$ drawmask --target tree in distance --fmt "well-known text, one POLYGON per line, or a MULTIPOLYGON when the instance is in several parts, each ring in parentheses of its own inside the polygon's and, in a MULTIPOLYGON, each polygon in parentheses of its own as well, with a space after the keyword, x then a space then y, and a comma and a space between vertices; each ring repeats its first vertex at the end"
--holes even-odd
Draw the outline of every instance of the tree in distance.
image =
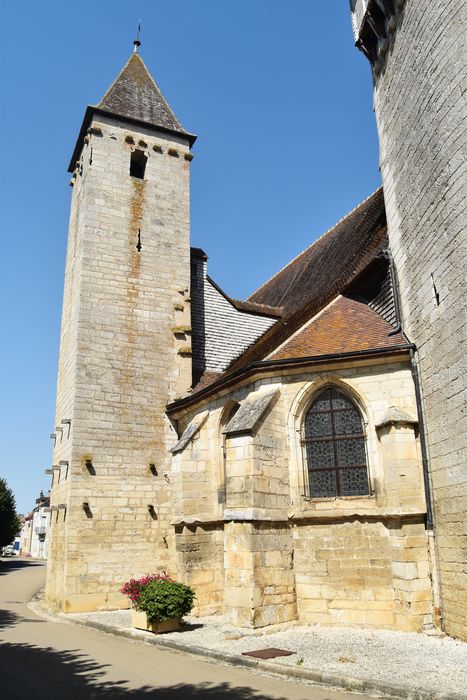
POLYGON ((0 478, 0 547, 8 545, 12 543, 19 529, 19 522, 16 511, 15 497, 12 491, 9 487, 5 479, 0 478))

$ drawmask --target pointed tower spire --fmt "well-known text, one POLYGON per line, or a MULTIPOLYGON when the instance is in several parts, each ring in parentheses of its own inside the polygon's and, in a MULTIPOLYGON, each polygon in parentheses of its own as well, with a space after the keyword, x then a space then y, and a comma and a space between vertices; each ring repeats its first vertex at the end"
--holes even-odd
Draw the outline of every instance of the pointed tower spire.
MULTIPOLYGON (((154 128, 165 133, 176 134, 186 138, 191 146, 196 141, 196 136, 185 130, 170 107, 138 52, 138 48, 142 42, 138 38, 134 40, 134 52, 104 95, 98 105, 88 106, 68 170, 72 173, 80 154, 84 137, 94 115, 104 114, 113 116, 119 120, 154 128)), ((137 37, 141 29, 139 23, 137 37)))
POLYGON ((139 54, 135 52, 130 58, 101 100, 97 107, 113 114, 113 115, 143 122, 157 127, 161 127, 182 133, 186 133, 172 110, 166 101, 139 54))

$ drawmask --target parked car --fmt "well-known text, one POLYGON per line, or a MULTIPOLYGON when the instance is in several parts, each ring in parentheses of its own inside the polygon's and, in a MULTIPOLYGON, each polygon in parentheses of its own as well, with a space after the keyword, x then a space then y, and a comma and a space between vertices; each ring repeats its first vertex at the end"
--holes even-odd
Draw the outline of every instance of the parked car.
POLYGON ((2 556, 6 557, 9 556, 14 556, 15 554, 14 546, 12 545, 8 545, 2 548, 2 556))

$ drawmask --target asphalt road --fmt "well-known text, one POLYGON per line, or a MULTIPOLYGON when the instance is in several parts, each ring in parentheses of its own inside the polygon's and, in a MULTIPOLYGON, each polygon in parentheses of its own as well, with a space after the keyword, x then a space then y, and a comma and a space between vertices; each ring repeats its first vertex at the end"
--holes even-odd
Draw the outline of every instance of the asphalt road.
POLYGON ((27 603, 43 584, 45 577, 45 565, 38 561, 12 558, 0 560, 0 695, 3 700, 58 700, 98 698, 107 699, 122 698, 172 700, 359 700, 362 696, 329 690, 269 676, 245 669, 214 663, 189 655, 156 648, 64 622, 57 622, 37 616, 27 607, 27 603))

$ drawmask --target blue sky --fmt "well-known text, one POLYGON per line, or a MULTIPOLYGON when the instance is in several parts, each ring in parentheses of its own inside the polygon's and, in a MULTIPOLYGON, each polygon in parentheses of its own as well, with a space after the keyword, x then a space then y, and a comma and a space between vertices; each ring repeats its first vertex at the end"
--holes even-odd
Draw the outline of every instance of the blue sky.
POLYGON ((0 194, 1 212, 1 356, 0 471, 15 492, 19 512, 29 511, 40 489, 48 490, 49 480, 43 469, 50 467, 60 320, 70 192, 66 170, 86 105, 97 103, 129 56, 138 17, 142 18, 142 56, 184 127, 198 135, 192 167, 192 243, 208 252, 210 275, 233 297, 244 298, 380 185, 370 69, 362 55, 354 48, 347 0, 280 0, 179 0, 175 4, 153 0, 127 2, 105 0, 85 6, 76 3, 28 1, 20 5, 1 3, 2 102, 0 194))

